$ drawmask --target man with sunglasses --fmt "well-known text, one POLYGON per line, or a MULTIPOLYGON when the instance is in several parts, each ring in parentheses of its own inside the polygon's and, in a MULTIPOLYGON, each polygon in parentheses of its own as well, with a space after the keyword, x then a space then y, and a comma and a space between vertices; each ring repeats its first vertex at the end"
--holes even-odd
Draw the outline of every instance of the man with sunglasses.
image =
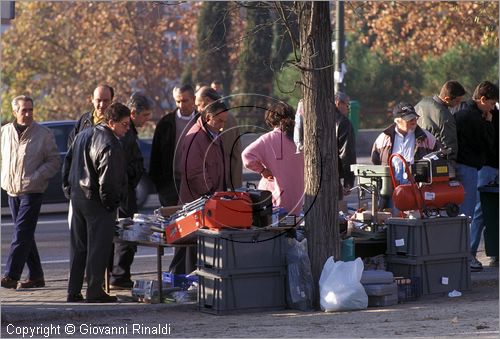
POLYGON ((71 224, 70 242, 71 246, 70 259, 70 274, 69 278, 67 302, 80 302, 84 300, 81 292, 86 272, 87 282, 86 301, 90 303, 103 303, 116 302, 117 298, 106 293, 103 288, 105 270, 108 264, 111 253, 117 209, 127 193, 127 177, 125 155, 119 139, 125 136, 130 126, 130 111, 125 105, 118 103, 113 103, 104 112, 103 121, 92 128, 88 128, 77 134, 66 155, 63 166, 63 190, 67 198, 71 200, 73 210, 71 224))

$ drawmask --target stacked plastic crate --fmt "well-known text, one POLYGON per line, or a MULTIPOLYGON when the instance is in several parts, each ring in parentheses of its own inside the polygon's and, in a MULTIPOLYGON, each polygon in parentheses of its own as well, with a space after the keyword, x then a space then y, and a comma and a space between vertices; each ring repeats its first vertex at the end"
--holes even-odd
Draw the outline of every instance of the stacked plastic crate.
POLYGON ((204 230, 199 230, 197 243, 198 289, 198 307, 200 311, 215 314, 224 314, 242 311, 253 311, 282 309, 286 307, 285 290, 286 264, 284 234, 260 229, 250 230, 222 230, 218 231, 204 230))
POLYGON ((453 290, 465 291, 471 288, 469 261, 469 238, 468 221, 467 217, 445 217, 418 219, 391 218, 386 220, 387 230, 387 269, 397 277, 416 278, 420 281, 420 290, 423 295, 441 293, 447 293, 453 290))

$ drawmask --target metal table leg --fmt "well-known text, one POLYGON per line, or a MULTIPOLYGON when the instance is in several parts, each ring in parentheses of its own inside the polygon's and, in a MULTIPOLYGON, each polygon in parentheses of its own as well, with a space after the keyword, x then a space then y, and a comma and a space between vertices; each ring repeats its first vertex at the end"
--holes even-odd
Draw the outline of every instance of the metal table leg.
POLYGON ((157 247, 157 278, 159 286, 159 302, 163 304, 163 293, 162 289, 163 285, 162 278, 162 257, 164 253, 164 248, 160 245, 158 246, 157 247))

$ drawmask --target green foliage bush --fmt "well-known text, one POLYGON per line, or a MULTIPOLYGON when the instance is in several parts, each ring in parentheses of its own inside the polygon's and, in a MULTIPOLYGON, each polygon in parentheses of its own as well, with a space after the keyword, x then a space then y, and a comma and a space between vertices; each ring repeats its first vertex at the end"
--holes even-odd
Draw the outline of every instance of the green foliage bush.
MULTIPOLYGON (((346 59, 345 92, 354 100, 360 102, 360 128, 383 128, 392 122, 391 110, 397 102, 407 101, 415 105, 422 97, 437 94, 445 81, 453 79, 457 80, 463 84, 470 95, 478 83, 484 80, 498 82, 499 67, 498 56, 498 49, 487 46, 476 48, 464 43, 460 43, 454 48, 438 56, 430 56, 424 60, 415 56, 408 58, 399 63, 391 63, 382 53, 375 51, 356 41, 349 43, 346 49, 346 59)), ((302 95, 300 85, 295 84, 300 80, 300 72, 292 66, 288 66, 275 75, 274 95, 295 107, 302 95)), ((294 56, 290 53, 289 60, 294 56)))
POLYGON ((424 65, 424 73, 425 79, 422 91, 422 95, 430 95, 438 93, 443 83, 450 79, 454 79, 458 81, 465 87, 469 94, 472 94, 477 84, 484 80, 489 80, 498 83, 499 67, 499 58, 498 47, 490 46, 473 47, 466 43, 459 43, 456 47, 438 56, 429 56, 424 65))

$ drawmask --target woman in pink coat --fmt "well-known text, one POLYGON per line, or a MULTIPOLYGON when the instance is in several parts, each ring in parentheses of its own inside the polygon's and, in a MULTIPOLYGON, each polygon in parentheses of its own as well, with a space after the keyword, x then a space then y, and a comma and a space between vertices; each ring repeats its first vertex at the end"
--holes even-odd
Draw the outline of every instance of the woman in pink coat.
POLYGON ((268 190, 272 192, 273 200, 273 206, 278 206, 283 207, 289 214, 299 215, 302 209, 304 190, 304 162, 303 153, 296 153, 296 148, 293 140, 293 136, 295 113, 293 108, 281 102, 270 107, 265 114, 265 121, 273 130, 261 136, 244 150, 242 154, 243 163, 245 167, 255 172, 260 173, 262 177, 259 183, 258 188, 262 190, 268 190))

